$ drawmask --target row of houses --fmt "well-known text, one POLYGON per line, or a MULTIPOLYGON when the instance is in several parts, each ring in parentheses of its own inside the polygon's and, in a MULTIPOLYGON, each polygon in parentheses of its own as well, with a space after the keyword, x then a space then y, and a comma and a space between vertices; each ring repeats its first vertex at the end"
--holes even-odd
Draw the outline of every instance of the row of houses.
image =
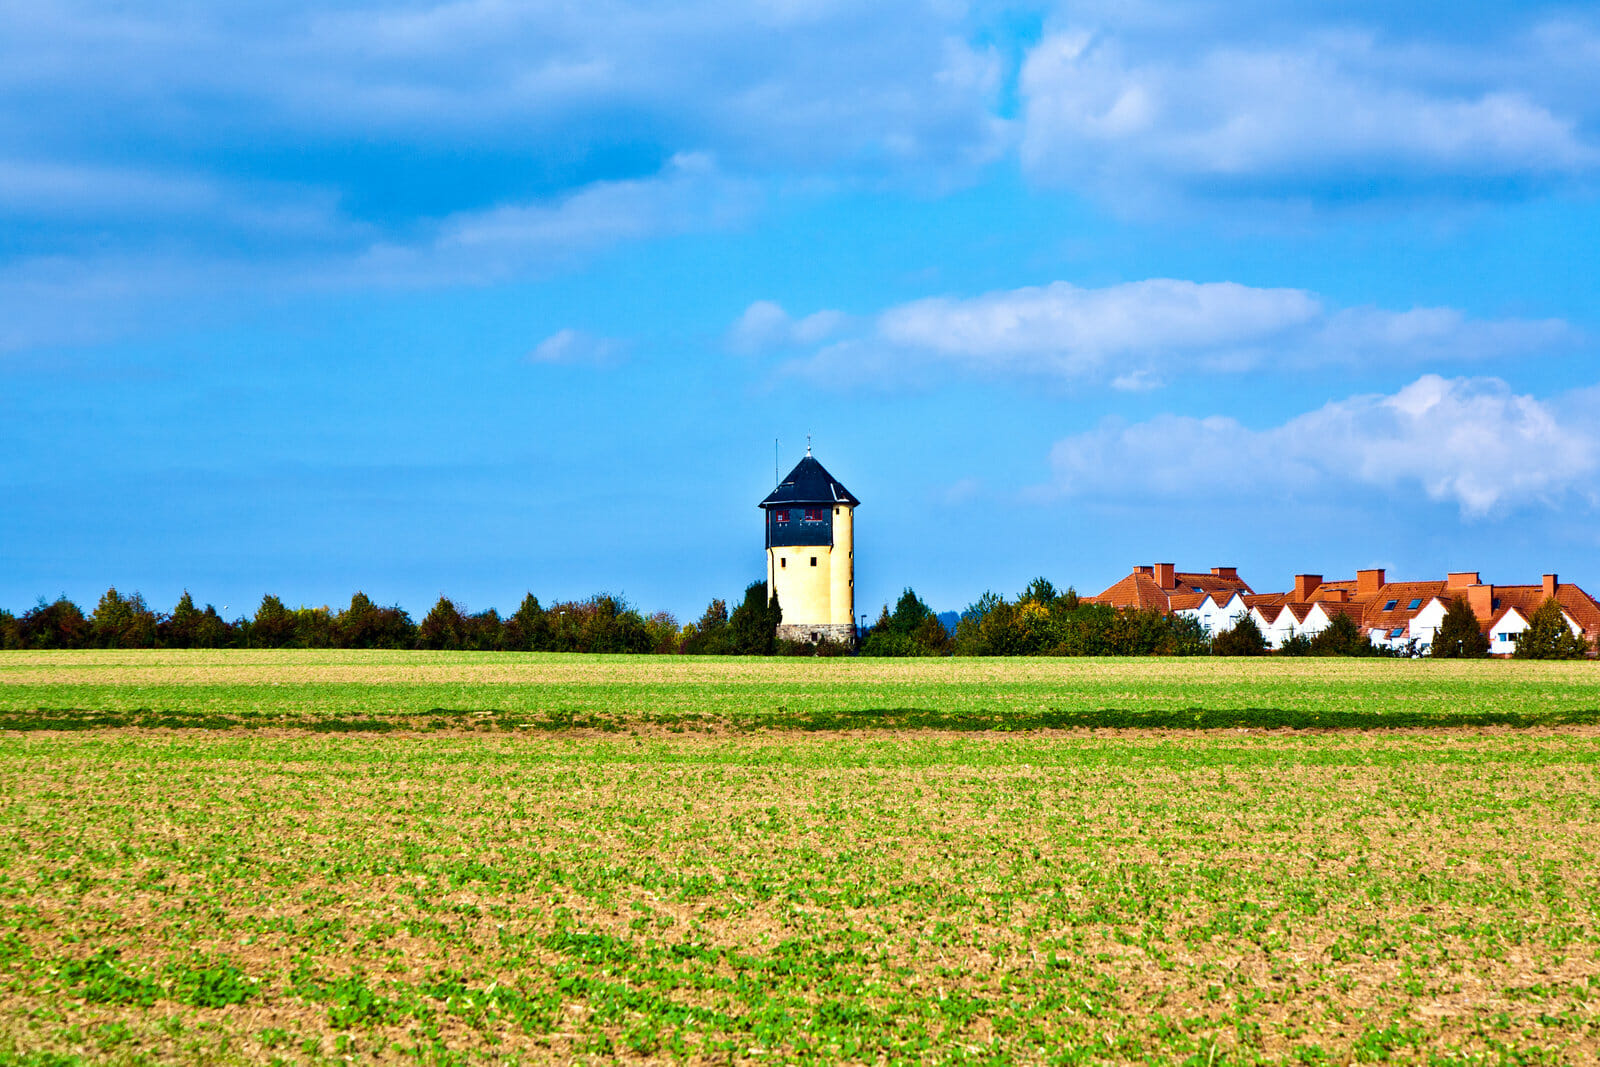
POLYGON ((1465 599, 1490 642, 1491 654, 1510 655, 1535 610, 1552 597, 1559 603, 1568 626, 1595 647, 1600 639, 1600 605, 1578 585, 1559 582, 1557 574, 1545 574, 1539 584, 1499 585, 1482 582, 1480 572, 1451 572, 1442 580, 1390 582, 1384 569, 1358 570, 1354 578, 1325 581, 1321 574, 1296 574, 1292 590, 1257 594, 1233 567, 1213 567, 1209 573, 1179 572, 1172 563, 1137 566, 1129 575, 1089 601, 1123 607, 1153 608, 1198 619, 1211 636, 1231 628, 1239 617, 1250 614, 1273 649, 1295 634, 1314 636, 1341 614, 1351 618, 1375 645, 1428 651, 1451 601, 1465 599))

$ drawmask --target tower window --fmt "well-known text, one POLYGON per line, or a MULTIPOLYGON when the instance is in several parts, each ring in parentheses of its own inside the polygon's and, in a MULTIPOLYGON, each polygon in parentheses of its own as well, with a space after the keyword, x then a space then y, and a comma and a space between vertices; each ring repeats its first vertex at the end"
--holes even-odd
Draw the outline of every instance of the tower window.
POLYGON ((804 518, 807 522, 819 522, 824 521, 823 508, 806 508, 804 518))
POLYGON ((810 565, 814 567, 817 566, 817 557, 813 556, 810 559, 810 565))
POLYGON ((785 557, 780 557, 780 568, 786 568, 787 561, 785 557))
POLYGON ((789 520, 789 514, 787 510, 780 509, 775 512, 775 521, 779 524, 787 524, 789 520))

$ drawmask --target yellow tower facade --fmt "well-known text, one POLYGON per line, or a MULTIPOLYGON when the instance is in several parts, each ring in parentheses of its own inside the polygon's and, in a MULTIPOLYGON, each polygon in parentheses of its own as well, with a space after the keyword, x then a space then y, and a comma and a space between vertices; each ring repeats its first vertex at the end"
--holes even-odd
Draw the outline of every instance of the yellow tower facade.
POLYGON ((787 640, 814 641, 823 638, 852 645, 856 639, 853 542, 853 510, 860 502, 815 460, 808 449, 806 456, 759 506, 766 512, 767 587, 777 593, 782 616, 777 635, 787 640))

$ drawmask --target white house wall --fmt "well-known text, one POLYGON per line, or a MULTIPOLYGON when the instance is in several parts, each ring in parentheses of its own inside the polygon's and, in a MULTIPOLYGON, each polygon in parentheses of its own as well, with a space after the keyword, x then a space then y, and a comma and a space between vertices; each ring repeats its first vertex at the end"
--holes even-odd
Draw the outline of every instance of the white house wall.
POLYGON ((1408 626, 1409 636, 1418 642, 1419 649, 1425 653, 1430 650, 1438 629, 1447 610, 1446 604, 1436 596, 1414 616, 1408 626))

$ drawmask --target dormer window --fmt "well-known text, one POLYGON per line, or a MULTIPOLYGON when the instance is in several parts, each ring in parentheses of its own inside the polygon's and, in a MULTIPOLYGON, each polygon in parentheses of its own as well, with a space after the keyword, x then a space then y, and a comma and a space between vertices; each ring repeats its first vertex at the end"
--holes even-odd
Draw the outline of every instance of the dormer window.
POLYGON ((1382 609, 1385 612, 1391 611, 1396 608, 1398 601, 1392 598, 1391 600, 1387 601, 1382 609))
POLYGON ((1402 636, 1404 632, 1404 627, 1395 627, 1390 631, 1389 638, 1398 638, 1402 636))
POLYGON ((1409 602, 1408 609, 1414 611, 1421 607, 1422 602, 1422 598, 1414 598, 1409 602))

